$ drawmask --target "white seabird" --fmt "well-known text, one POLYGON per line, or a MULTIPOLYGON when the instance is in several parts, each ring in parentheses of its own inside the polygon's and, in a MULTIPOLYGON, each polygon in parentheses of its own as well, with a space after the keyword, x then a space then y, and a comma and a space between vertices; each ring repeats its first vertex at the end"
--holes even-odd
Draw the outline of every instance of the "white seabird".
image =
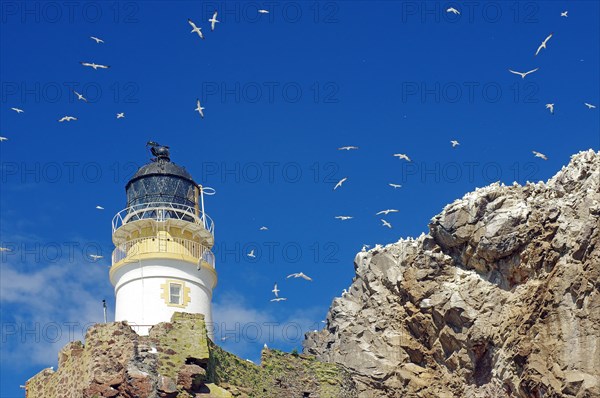
POLYGON ((196 26, 194 22, 190 19, 188 19, 188 23, 193 27, 192 31, 189 33, 197 33, 200 38, 204 40, 204 36, 202 32, 200 27, 196 26))
POLYGON ((100 69, 106 69, 110 68, 110 66, 99 64, 83 62, 80 62, 81 65, 87 67, 91 67, 95 70, 100 69))
POLYGON ((347 177, 342 178, 339 182, 335 185, 334 190, 335 190, 339 187, 341 187, 343 183, 347 180, 347 177))
POLYGON ((216 19, 217 17, 218 12, 216 11, 215 11, 211 19, 207 20, 210 22, 211 22, 211 31, 214 31, 216 23, 217 23, 221 22, 216 19))
POLYGON ((298 273, 294 273, 287 276, 286 279, 293 278, 302 278, 308 281, 312 281, 312 278, 311 278, 303 273, 304 272, 300 272, 298 273))
POLYGON ((197 106, 194 110, 198 112, 202 118, 204 118, 204 114, 203 111, 205 108, 201 106, 200 101, 201 100, 197 99, 197 106))
POLYGON ((511 73, 519 75, 524 79, 527 75, 537 71, 539 68, 540 67, 536 68, 527 72, 522 72, 514 71, 510 69, 509 70, 511 73))
POLYGON ((553 33, 550 34, 550 35, 546 37, 542 43, 540 45, 537 50, 535 54, 535 56, 537 56, 539 52, 540 52, 542 48, 546 49, 546 45, 548 41, 553 35, 553 33))

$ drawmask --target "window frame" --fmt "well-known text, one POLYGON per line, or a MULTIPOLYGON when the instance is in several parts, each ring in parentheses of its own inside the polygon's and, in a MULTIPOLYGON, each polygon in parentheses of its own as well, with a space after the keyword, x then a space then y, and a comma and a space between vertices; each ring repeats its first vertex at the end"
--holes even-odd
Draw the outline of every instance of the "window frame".
POLYGON ((182 305, 183 293, 183 283, 175 282, 170 282, 168 283, 169 293, 169 304, 174 305, 182 305), (177 295, 173 295, 173 290, 171 290, 175 287, 179 288, 178 289, 177 295), (179 299, 176 303, 175 301, 174 303, 173 298, 175 296, 179 299))

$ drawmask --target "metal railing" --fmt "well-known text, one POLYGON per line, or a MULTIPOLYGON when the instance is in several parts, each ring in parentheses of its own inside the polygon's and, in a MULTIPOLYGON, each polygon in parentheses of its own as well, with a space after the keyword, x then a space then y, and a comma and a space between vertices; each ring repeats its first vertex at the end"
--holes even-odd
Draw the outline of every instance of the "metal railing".
POLYGON ((163 222, 172 219, 182 220, 194 223, 200 225, 214 236, 214 222, 208 215, 199 210, 197 215, 194 207, 181 204, 165 202, 151 202, 131 206, 118 212, 113 219, 112 224, 112 229, 113 233, 118 229, 129 222, 147 219, 151 219, 156 221, 163 222))
POLYGON ((215 257, 211 250, 197 242, 192 240, 181 238, 172 237, 168 238, 150 237, 145 237, 130 240, 119 245, 113 250, 112 257, 112 264, 115 264, 129 257, 142 254, 163 253, 179 254, 193 257, 198 260, 203 260, 209 264, 214 270, 215 266, 215 257))

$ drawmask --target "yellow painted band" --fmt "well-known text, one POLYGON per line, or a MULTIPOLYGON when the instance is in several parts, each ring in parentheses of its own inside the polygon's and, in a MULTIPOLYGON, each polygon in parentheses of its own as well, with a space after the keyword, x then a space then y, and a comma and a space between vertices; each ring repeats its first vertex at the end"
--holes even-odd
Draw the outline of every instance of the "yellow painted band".
MULTIPOLYGON (((198 260, 194 257, 181 254, 165 253, 144 253, 125 257, 124 259, 112 265, 109 272, 109 277, 112 282, 112 280, 115 272, 121 268, 133 262, 136 262, 144 260, 159 259, 171 259, 183 261, 191 264, 194 266, 198 266, 198 260)), ((201 267, 207 270, 213 274, 215 282, 213 288, 217 285, 218 279, 218 275, 213 267, 203 260, 201 260, 200 263, 201 267)))

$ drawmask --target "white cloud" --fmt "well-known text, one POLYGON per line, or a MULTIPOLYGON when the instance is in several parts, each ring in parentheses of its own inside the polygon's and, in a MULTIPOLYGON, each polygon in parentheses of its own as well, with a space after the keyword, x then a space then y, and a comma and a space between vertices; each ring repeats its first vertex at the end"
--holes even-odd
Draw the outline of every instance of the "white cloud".
POLYGON ((53 265, 33 264, 39 268, 34 271, 28 271, 31 267, 20 262, 17 266, 10 263, 2 263, 0 270, 0 302, 3 308, 2 321, 2 358, 3 366, 26 366, 35 365, 50 366, 56 364, 58 351, 69 341, 82 340, 88 327, 93 323, 102 321, 103 314, 101 301, 107 293, 112 295, 105 268, 96 264, 67 262, 53 265))
MULTIPOLYGON (((241 295, 234 293, 224 293, 213 305, 214 332, 216 343, 221 345, 225 349, 243 358, 250 358, 256 362, 264 343, 273 348, 288 350, 292 347, 300 348, 305 332, 322 327, 320 320, 325 317, 326 308, 314 307, 293 311, 284 318, 277 317, 275 308, 257 309, 251 307, 241 295), (225 341, 221 341, 221 337, 228 337, 225 341)), ((288 303, 268 303, 272 306, 284 306, 288 303)))

